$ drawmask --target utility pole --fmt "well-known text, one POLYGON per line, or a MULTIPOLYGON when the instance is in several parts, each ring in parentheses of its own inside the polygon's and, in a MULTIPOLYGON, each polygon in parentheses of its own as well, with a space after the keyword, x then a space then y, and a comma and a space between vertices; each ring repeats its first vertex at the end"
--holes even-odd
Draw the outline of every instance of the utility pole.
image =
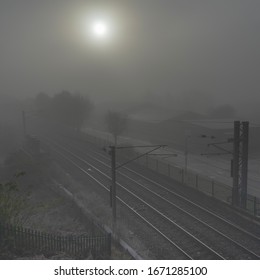
POLYGON ((188 148, 188 142, 189 138, 191 135, 190 131, 188 130, 186 130, 185 133, 185 149, 184 153, 185 159, 185 166, 184 171, 185 169, 185 174, 187 174, 188 162, 188 151, 189 153, 188 148))
MULTIPOLYGON (((234 127, 233 138, 229 138, 227 142, 213 143, 208 144, 208 146, 213 146, 218 149, 222 151, 222 153, 211 153, 211 155, 232 154, 231 167, 231 177, 233 177, 232 196, 232 205, 246 209, 247 199, 247 186, 248 164, 248 154, 249 132, 249 122, 247 121, 239 122, 241 121, 234 121, 234 127), (223 144, 230 143, 233 142, 233 151, 230 151, 218 145, 223 144)), ((204 155, 210 155, 208 154, 201 154, 204 155)), ((205 138, 204 134, 202 138, 205 138)))
POLYGON ((110 205, 112 206, 113 226, 114 231, 116 228, 117 215, 115 214, 117 213, 116 206, 116 170, 121 167, 139 158, 149 154, 154 151, 166 146, 167 145, 155 145, 151 146, 132 146, 126 147, 110 146, 111 152, 111 179, 110 198, 110 205), (135 148, 137 147, 148 148, 152 148, 151 150, 125 162, 117 166, 116 165, 116 149, 124 149, 135 148))
POLYGON ((111 193, 110 197, 111 201, 113 217, 113 228, 115 228, 116 224, 116 152, 116 148, 115 146, 111 146, 111 176, 112 180, 111 193))
POLYGON ((185 174, 187 174, 188 159, 188 138, 186 135, 185 140, 185 155, 184 153, 185 159, 185 166, 184 171, 185 169, 185 174))
POLYGON ((233 149, 232 172, 233 180, 232 199, 232 204, 236 206, 240 205, 239 200, 239 196, 240 198, 239 191, 239 163, 240 135, 240 121, 235 121, 234 124, 234 128, 233 145, 233 149))
POLYGON ((248 162, 248 144, 249 122, 245 122, 235 121, 234 124, 234 129, 233 152, 233 161, 232 168, 233 182, 232 197, 232 201, 233 205, 241 207, 246 209, 247 195, 247 184, 248 162))
POLYGON ((241 168, 241 207, 245 209, 246 209, 247 199, 247 186, 248 166, 248 152, 249 132, 249 122, 242 122, 242 124, 243 128, 241 138, 242 136, 242 153, 241 157, 242 161, 241 168))

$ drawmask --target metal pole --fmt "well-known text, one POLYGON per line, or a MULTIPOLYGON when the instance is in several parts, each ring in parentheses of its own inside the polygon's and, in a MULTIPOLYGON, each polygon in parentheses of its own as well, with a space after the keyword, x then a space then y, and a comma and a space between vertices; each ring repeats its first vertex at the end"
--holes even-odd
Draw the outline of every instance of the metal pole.
POLYGON ((116 217, 117 219, 116 212, 116 169, 120 168, 120 167, 124 166, 130 162, 150 153, 160 148, 166 146, 164 145, 158 145, 154 146, 142 146, 145 147, 155 147, 155 148, 151 150, 124 163, 120 165, 116 166, 116 149, 128 148, 132 148, 136 146, 126 147, 122 147, 110 146, 111 152, 111 178, 110 197, 110 203, 112 204, 113 224, 113 229, 116 230, 116 217))
POLYGON ((185 174, 187 174, 188 159, 188 137, 186 134, 185 139, 185 174))
POLYGON ((113 221, 113 227, 117 226, 116 225, 116 151, 115 153, 116 149, 115 146, 111 146, 111 167, 112 189, 112 203, 113 221))
POLYGON ((239 157, 240 137, 240 121, 235 121, 234 124, 234 132, 233 151, 233 180, 232 199, 232 204, 236 206, 239 206, 240 203, 239 198, 239 157))
POLYGON ((185 175, 187 174, 188 162, 188 151, 189 153, 188 149, 189 150, 188 146, 189 142, 188 144, 189 137, 191 137, 191 132, 190 130, 186 130, 185 133, 185 175))
POLYGON ((247 199, 247 183, 248 163, 248 142, 249 122, 242 122, 243 129, 242 140, 242 156, 241 177, 241 207, 245 209, 246 209, 247 199))

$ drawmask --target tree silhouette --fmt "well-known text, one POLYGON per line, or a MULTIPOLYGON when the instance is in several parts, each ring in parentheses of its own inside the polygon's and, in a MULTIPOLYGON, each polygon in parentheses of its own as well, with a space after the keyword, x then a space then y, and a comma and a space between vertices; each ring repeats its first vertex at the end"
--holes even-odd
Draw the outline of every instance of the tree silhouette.
POLYGON ((79 131, 83 125, 86 120, 89 116, 93 106, 89 99, 79 94, 72 94, 68 91, 64 90, 56 94, 52 97, 50 97, 44 93, 41 93, 36 96, 35 103, 38 113, 43 116, 51 120, 59 123, 63 125, 71 127, 79 131))
POLYGON ((113 135, 114 139, 115 146, 117 146, 117 142, 118 136, 122 134, 122 133, 127 127, 127 117, 125 114, 118 112, 114 111, 110 111, 106 114, 105 119, 109 132, 113 135))
POLYGON ((38 114, 44 117, 49 116, 51 108, 51 98, 48 94, 41 92, 36 96, 35 101, 36 110, 38 111, 38 114))

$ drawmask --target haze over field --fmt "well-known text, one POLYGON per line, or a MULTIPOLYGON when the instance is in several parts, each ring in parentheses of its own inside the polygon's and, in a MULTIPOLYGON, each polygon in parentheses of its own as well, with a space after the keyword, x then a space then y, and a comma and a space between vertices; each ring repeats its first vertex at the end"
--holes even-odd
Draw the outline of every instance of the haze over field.
POLYGON ((0 0, 0 32, 1 36, 0 51, 0 94, 22 98, 34 95, 42 91, 52 95, 65 89, 73 92, 77 91, 89 96, 97 103, 121 103, 128 102, 141 103, 147 100, 176 108, 203 110, 219 104, 231 104, 243 115, 257 111, 259 99, 260 45, 259 29, 260 25, 260 2, 256 0, 220 0, 216 1, 200 0, 136 0, 88 1, 48 0, 44 1, 22 0, 0 0))

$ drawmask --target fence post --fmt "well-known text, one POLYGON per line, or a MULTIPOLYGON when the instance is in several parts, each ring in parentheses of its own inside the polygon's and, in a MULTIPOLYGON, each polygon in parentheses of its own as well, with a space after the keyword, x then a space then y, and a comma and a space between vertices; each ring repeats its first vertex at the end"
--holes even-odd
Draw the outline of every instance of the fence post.
POLYGON ((108 234, 107 243, 107 247, 109 256, 111 256, 111 252, 112 254, 111 249, 111 233, 108 234))
POLYGON ((16 249, 17 247, 18 242, 19 238, 18 226, 17 228, 17 226, 13 226, 12 228, 13 236, 12 235, 13 241, 13 245, 16 249))
POLYGON ((37 249, 39 249, 39 251, 42 247, 41 238, 41 234, 38 230, 37 233, 36 238, 38 239, 36 243, 37 243, 37 249))
POLYGON ((95 255, 105 253, 111 256, 112 252, 112 235, 104 233, 102 237, 98 236, 94 236, 88 237, 70 235, 68 236, 63 236, 51 234, 44 233, 36 230, 25 228, 17 226, 13 226, 9 224, 0 224, 0 245, 5 241, 6 237, 9 237, 7 241, 10 242, 10 246, 17 249, 19 248, 24 249, 24 248, 39 251, 37 250, 52 251, 63 251, 70 254, 78 255, 83 253, 87 248, 95 255))

